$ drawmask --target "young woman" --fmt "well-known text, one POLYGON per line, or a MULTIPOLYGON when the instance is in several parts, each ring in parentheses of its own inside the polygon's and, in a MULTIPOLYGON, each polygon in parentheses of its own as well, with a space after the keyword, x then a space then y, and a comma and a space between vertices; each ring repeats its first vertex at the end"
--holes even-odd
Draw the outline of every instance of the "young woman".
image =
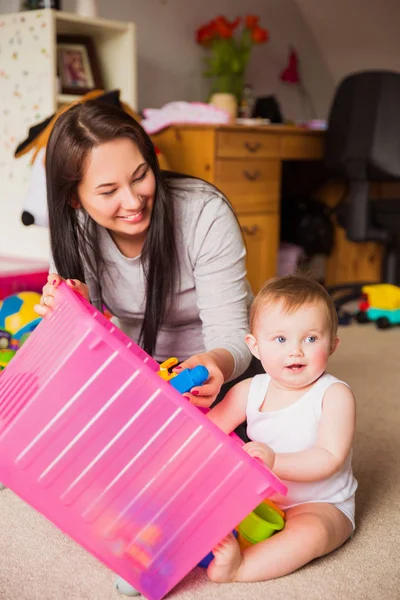
MULTIPOLYGON (((249 369, 251 355, 244 340, 248 325, 248 309, 253 296, 246 280, 244 244, 237 220, 225 197, 213 186, 204 181, 160 170, 152 141, 139 124, 123 110, 95 101, 90 101, 73 106, 58 118, 50 135, 46 153, 46 175, 51 246, 53 261, 37 312, 44 317, 53 306, 55 289, 63 280, 99 308, 106 306, 120 328, 160 362, 174 355, 183 362, 178 369, 202 364, 208 368, 211 377, 203 386, 194 388, 187 397, 197 405, 211 406, 225 382, 235 380, 249 369)), ((254 374, 252 366, 246 376, 254 374)))

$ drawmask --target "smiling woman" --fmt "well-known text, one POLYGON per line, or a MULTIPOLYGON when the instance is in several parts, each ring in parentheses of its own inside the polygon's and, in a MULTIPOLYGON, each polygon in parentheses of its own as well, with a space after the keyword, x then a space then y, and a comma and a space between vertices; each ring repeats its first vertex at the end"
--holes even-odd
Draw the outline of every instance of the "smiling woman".
POLYGON ((46 169, 49 222, 53 261, 48 281, 42 293, 46 301, 36 308, 42 316, 52 309, 55 290, 62 278, 99 308, 106 307, 120 328, 160 362, 174 355, 183 361, 181 368, 204 365, 211 375, 205 385, 193 388, 188 397, 195 405, 210 406, 220 392, 223 383, 244 376, 252 358, 244 340, 248 325, 248 311, 252 296, 246 277, 244 245, 237 220, 226 198, 213 186, 201 180, 160 170, 152 141, 138 123, 124 111, 97 101, 90 101, 72 106, 56 120, 47 146, 46 169))
POLYGON ((130 259, 140 255, 150 225, 156 188, 155 176, 147 163, 143 161, 143 158, 134 142, 126 138, 120 138, 101 144, 93 149, 84 166, 84 175, 78 186, 78 198, 74 206, 82 207, 94 221, 108 230, 114 242, 122 254, 130 259))

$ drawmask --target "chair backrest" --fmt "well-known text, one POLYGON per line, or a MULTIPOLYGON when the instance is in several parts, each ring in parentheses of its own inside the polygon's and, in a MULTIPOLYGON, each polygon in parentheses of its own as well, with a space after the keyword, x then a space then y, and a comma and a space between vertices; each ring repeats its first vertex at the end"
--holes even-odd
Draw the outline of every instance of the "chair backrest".
POLYGON ((387 232, 371 225, 368 192, 368 182, 400 179, 400 72, 380 71, 358 72, 348 76, 339 84, 331 107, 326 138, 325 163, 329 174, 346 179, 349 185, 346 201, 348 205, 346 231, 348 239, 361 242, 370 240, 387 241, 387 232))
POLYGON ((359 72, 348 76, 339 84, 331 106, 326 139, 326 164, 329 170, 350 180, 387 180, 391 178, 400 178, 400 72, 380 71, 359 72))

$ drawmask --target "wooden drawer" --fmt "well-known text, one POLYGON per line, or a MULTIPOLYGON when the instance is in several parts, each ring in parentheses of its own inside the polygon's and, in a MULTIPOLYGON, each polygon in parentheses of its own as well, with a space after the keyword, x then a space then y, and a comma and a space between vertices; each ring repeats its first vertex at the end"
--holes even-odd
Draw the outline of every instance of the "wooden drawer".
POLYGON ((276 158, 280 156, 280 136, 274 132, 266 130, 265 132, 247 131, 231 131, 221 131, 217 132, 216 143, 216 154, 218 157, 233 158, 267 158, 272 157, 276 158))
POLYGON ((275 212, 279 210, 279 202, 281 171, 281 162, 276 160, 246 160, 218 159, 215 164, 215 184, 227 197, 237 212, 253 212, 268 211, 275 212))
POLYGON ((248 279, 255 295, 259 291, 266 280, 276 275, 277 271, 277 255, 279 243, 280 219, 279 214, 260 213, 252 215, 239 215, 238 219, 244 235, 247 251, 247 267, 248 279))
POLYGON ((315 133, 311 134, 303 133, 289 133, 281 136, 281 155, 283 160, 322 160, 324 156, 324 136, 321 131, 319 136, 315 133))

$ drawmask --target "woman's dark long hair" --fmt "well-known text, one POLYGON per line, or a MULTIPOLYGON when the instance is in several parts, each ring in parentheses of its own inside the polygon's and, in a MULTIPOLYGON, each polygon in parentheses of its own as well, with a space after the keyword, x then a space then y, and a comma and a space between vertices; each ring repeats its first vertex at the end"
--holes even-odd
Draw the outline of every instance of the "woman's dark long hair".
POLYGON ((146 304, 139 342, 150 355, 154 354, 158 332, 171 305, 175 286, 179 277, 179 268, 175 243, 173 202, 169 192, 168 183, 169 177, 165 177, 160 169, 153 143, 139 123, 121 109, 93 100, 73 106, 60 116, 55 123, 48 142, 46 152, 46 177, 51 249, 56 268, 61 277, 85 280, 85 265, 91 269, 99 282, 104 263, 100 252, 95 222, 88 216, 83 220, 78 218, 78 211, 73 207, 74 199, 79 201, 78 186, 82 179, 84 160, 93 148, 103 143, 119 138, 128 138, 135 143, 144 159, 154 173, 156 189, 151 221, 141 255, 141 259, 146 279, 146 304))

